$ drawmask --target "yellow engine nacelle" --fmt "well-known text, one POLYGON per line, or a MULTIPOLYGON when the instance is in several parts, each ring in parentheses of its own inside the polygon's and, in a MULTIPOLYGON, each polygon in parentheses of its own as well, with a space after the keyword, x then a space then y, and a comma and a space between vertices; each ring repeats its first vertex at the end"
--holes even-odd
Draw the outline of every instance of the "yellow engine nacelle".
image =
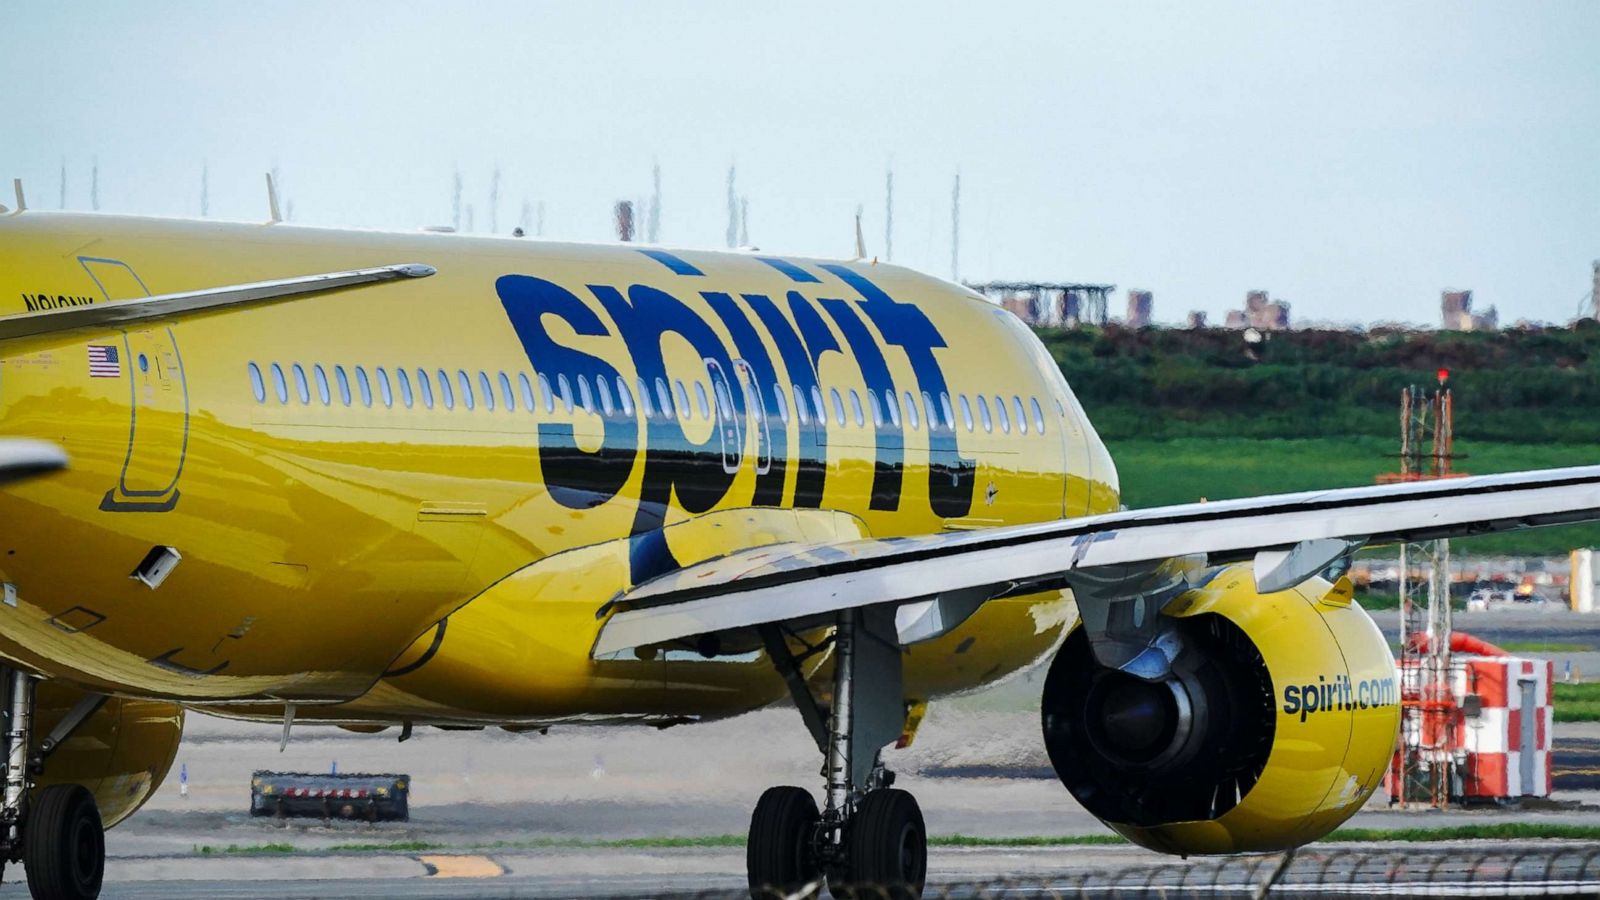
POLYGON ((1352 600, 1348 579, 1333 585, 1318 577, 1280 594, 1257 595, 1249 564, 1218 569, 1207 582, 1176 597, 1163 609, 1185 642, 1168 681, 1153 684, 1097 664, 1081 627, 1072 632, 1052 663, 1043 692, 1042 711, 1045 744, 1057 774, 1079 802, 1122 835, 1150 849, 1187 855, 1282 850, 1320 838, 1358 811, 1380 782, 1391 756, 1399 724, 1399 689, 1393 655, 1375 624, 1352 600))
MULTIPOLYGON (((67 783, 83 784, 93 794, 106 828, 115 825, 141 807, 161 784, 175 757, 182 734, 184 712, 177 704, 111 697, 48 756, 36 787, 67 783)), ((33 734, 34 748, 85 694, 81 690, 56 682, 46 681, 38 684, 33 734)))

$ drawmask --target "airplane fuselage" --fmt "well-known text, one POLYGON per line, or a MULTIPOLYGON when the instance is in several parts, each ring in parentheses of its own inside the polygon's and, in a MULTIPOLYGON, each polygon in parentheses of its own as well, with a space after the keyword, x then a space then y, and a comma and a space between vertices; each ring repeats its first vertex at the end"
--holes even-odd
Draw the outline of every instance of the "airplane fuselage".
MULTIPOLYGON (((24 212, 0 219, 0 314, 17 313, 376 265, 417 262, 438 268, 434 277, 115 329, 66 332, 0 345, 0 431, 64 446, 70 468, 0 492, 6 534, 0 565, 9 603, 0 607, 0 656, 94 689, 265 712, 295 701, 338 721, 529 722, 725 714, 773 700, 783 689, 758 655, 676 646, 624 660, 589 659, 609 599, 655 574, 739 547, 752 534, 799 542, 844 536, 909 536, 1085 515, 1117 508, 1117 478, 1107 453, 1044 348, 1014 317, 960 288, 895 266, 747 254, 24 212), (167 546, 182 558, 155 589, 129 575, 167 546)), ((907 691, 920 698, 993 681, 1054 647, 1071 616, 1054 594, 1000 601, 907 659, 907 691)))

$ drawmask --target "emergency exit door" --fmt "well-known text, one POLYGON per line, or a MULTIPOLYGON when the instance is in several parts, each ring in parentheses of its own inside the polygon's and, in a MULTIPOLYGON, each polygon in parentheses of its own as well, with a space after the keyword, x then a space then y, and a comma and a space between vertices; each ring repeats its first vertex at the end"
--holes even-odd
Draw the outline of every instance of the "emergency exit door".
MULTIPOLYGON (((117 483, 108 490, 100 505, 102 510, 120 512, 162 512, 174 508, 179 496, 178 483, 185 459, 189 421, 189 407, 181 353, 172 329, 161 325, 124 330, 119 341, 110 342, 112 354, 119 356, 119 377, 127 380, 129 420, 127 447, 117 483)), ((80 256, 79 261, 107 302, 151 296, 144 282, 126 262, 113 259, 80 256)))

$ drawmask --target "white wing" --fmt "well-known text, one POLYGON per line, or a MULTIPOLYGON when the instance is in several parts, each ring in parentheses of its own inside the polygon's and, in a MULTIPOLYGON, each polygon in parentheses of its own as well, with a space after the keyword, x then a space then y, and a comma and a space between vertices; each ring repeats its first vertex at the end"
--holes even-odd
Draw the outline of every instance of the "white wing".
POLYGON ((596 656, 639 646, 769 623, 818 624, 837 610, 890 603, 958 598, 968 607, 999 596, 1068 585, 1074 573, 1125 565, 1136 569, 1163 560, 1203 553, 1212 564, 1256 557, 1257 579, 1267 591, 1288 588, 1354 546, 1466 536, 1600 518, 1600 465, 1404 484, 1330 490, 1171 506, 1045 523, 920 537, 764 548, 734 554, 661 576, 622 596, 593 648, 596 656))

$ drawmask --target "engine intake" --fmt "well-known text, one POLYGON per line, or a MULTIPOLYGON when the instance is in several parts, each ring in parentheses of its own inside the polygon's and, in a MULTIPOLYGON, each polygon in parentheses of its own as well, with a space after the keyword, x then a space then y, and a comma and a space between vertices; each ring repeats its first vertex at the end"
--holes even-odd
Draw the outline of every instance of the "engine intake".
POLYGON ((1081 627, 1070 634, 1050 666, 1041 702, 1045 746, 1058 777, 1083 807, 1132 840, 1153 849, 1186 854, 1277 850, 1316 839, 1352 815, 1379 784, 1393 748, 1399 715, 1393 658, 1378 629, 1352 600, 1349 583, 1313 579, 1292 590, 1258 595, 1248 564, 1218 570, 1208 582, 1175 598, 1163 611, 1186 645, 1165 681, 1150 682, 1098 664, 1081 627), (1307 691, 1316 699, 1314 714, 1305 714, 1307 691))

